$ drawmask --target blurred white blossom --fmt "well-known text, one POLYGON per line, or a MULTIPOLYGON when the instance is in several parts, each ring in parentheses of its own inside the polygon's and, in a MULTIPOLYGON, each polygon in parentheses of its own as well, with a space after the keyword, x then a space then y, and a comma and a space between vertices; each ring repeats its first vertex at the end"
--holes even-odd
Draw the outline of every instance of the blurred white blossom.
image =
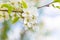
POLYGON ((35 27, 33 25, 37 24, 38 14, 37 8, 33 7, 25 9, 24 8, 24 13, 22 15, 24 18, 24 25, 27 27, 35 27))

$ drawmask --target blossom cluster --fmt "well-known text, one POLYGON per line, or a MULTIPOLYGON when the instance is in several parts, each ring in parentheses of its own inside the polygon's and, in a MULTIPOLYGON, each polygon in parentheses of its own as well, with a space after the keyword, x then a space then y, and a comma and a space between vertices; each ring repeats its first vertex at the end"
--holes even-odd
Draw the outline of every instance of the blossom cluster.
MULTIPOLYGON (((13 12, 11 14, 8 14, 8 12, 3 12, 3 11, 0 12, 0 16, 2 14, 4 17, 2 17, 3 19, 0 18, 1 19, 1 21, 4 20, 5 17, 5 20, 10 20, 10 16, 12 20, 14 20, 14 18, 18 17, 19 19, 23 19, 23 23, 24 23, 24 25, 26 28, 31 28, 34 27, 37 24, 37 20, 38 20, 38 11, 37 11, 37 8, 33 6, 30 7, 28 6, 28 8, 25 9, 21 7, 21 5, 19 5, 20 2, 17 3, 17 2, 11 2, 11 3, 7 2, 7 4, 9 4, 12 5, 13 7, 15 7, 15 10, 17 11, 17 10, 21 10, 22 9, 23 10, 23 13, 19 13, 18 12, 16 13, 16 12, 13 12), (5 15, 5 16, 4 15, 5 15)), ((8 10, 6 8, 2 8, 6 10, 8 10)), ((1 9, 0 10, 1 10, 1 9)))
POLYGON ((32 28, 36 25, 38 21, 37 22, 38 18, 38 13, 37 8, 33 7, 29 8, 22 10, 25 12, 21 14, 23 15, 22 16, 24 17, 24 21, 23 19, 25 27, 28 28, 32 28))

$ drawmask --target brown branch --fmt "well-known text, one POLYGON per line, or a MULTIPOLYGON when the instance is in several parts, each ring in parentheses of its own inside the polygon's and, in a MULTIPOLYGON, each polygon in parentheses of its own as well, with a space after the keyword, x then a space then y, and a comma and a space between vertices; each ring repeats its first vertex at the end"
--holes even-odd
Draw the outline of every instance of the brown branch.
MULTIPOLYGON (((14 10, 11 12, 18 12, 23 13, 23 11, 14 10)), ((8 12, 8 10, 4 9, 0 9, 0 11, 4 11, 8 12)))
MULTIPOLYGON (((38 9, 43 7, 48 6, 53 3, 55 2, 52 2, 48 4, 40 7, 37 7, 38 9)), ((14 12, 18 12, 23 13, 23 11, 19 10, 21 11, 15 10, 11 11, 14 12)), ((8 12, 8 10, 4 9, 0 9, 0 11, 4 11, 8 12)))
POLYGON ((40 7, 37 7, 38 9, 43 7, 48 6, 53 3, 55 2, 52 2, 48 4, 40 7))

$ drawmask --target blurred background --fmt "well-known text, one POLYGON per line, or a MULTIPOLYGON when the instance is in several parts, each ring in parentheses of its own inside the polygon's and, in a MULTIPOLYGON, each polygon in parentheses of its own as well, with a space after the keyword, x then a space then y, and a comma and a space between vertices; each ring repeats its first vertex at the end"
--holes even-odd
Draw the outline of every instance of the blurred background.
MULTIPOLYGON (((22 37, 21 37, 21 33, 24 32, 24 26, 22 21, 19 21, 16 23, 15 24, 10 24, 10 22, 8 22, 10 24, 10 29, 7 34, 8 35, 8 40, 60 40, 60 9, 57 8, 54 8, 55 7, 49 6, 49 7, 43 7, 38 9, 38 14, 39 14, 39 17, 38 18, 39 18, 39 22, 41 22, 41 24, 40 27, 36 27, 35 31, 36 30, 36 32, 27 31, 26 33, 22 34, 22 37), (21 39, 23 37, 23 39, 21 39), (43 26, 41 27, 41 26, 43 26), (24 35, 24 37, 23 36, 24 35)), ((38 0, 38 2, 36 3, 36 7, 41 7, 41 6, 46 5, 52 2, 53 0, 40 0, 40 1, 38 0)), ((34 3, 34 1, 31 1, 31 0, 26 0, 27 3, 29 4, 30 7, 31 5, 30 2, 32 2, 32 5, 35 5, 34 3)), ((2 21, 5 19, 2 20, 0 19, 0 30, 2 30, 3 27, 2 27, 3 25, 2 25, 2 21)), ((0 3, 2 3, 4 1, 4 2, 7 2, 8 0, 5 1, 5 0, 2 1, 2 0, 0 0, 0 3)), ((19 0, 11 0, 11 1, 19 1, 19 0)), ((59 3, 56 3, 55 5, 60 5, 59 3)), ((2 32, 0 31, 0 35, 2 32)), ((1 37, 0 40, 2 40, 1 37)), ((3 40, 5 40, 4 38, 3 40)), ((1 13, 0 13, 1 14, 1 13)))

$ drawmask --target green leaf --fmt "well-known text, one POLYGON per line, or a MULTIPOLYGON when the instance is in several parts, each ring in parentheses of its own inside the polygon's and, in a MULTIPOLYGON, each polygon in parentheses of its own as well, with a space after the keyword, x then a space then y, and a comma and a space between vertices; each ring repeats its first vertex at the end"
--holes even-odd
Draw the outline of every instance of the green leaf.
POLYGON ((1 7, 3 8, 4 7, 8 9, 8 13, 10 14, 14 8, 15 7, 13 7, 9 4, 2 4, 1 7))
POLYGON ((21 5, 22 3, 23 8, 27 8, 28 7, 26 2, 22 0, 21 5))
POLYGON ((54 0, 54 2, 60 2, 60 0, 54 0))
POLYGON ((6 40, 8 38, 7 33, 10 29, 10 26, 9 21, 4 21, 3 24, 4 27, 2 29, 1 36, 1 40, 6 40))
POLYGON ((12 21, 13 24, 17 22, 19 19, 19 17, 15 17, 12 21))
POLYGON ((60 9, 60 6, 57 6, 55 7, 60 9))

